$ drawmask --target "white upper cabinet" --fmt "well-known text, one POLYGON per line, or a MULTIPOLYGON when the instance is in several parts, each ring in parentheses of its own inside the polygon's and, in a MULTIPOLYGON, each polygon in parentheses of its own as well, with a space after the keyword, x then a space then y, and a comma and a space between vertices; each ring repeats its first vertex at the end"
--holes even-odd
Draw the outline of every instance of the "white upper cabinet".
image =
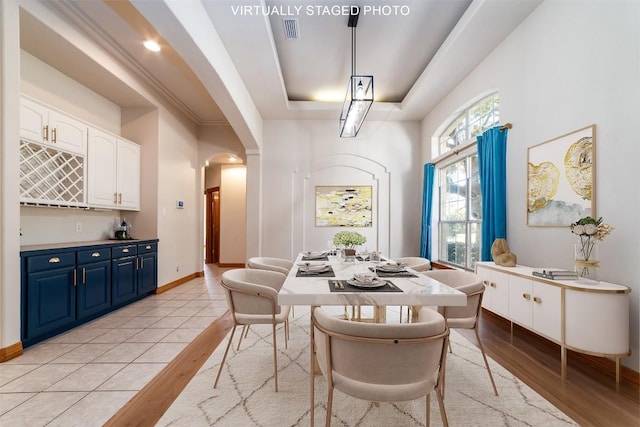
POLYGON ((92 207, 125 210, 140 210, 140 146, 111 133, 101 130, 28 97, 22 96, 20 108, 20 201, 24 203, 66 206, 92 207))
POLYGON ((117 153, 117 187, 119 194, 119 205, 121 209, 140 210, 140 145, 118 138, 117 153))
POLYGON ((139 210, 140 206, 140 146, 109 133, 90 127, 89 132, 88 157, 88 203, 90 207, 115 208, 125 210, 139 210))
POLYGON ((89 127, 86 123, 46 106, 29 98, 21 97, 20 120, 20 137, 23 139, 47 145, 57 149, 66 151, 86 156, 87 152, 87 136, 89 127))

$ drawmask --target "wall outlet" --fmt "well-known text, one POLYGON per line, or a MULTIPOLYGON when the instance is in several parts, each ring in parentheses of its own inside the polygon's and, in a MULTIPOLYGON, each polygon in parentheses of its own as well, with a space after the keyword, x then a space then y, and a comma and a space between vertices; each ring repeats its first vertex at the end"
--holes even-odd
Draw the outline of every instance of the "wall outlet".
POLYGON ((81 233, 83 229, 83 224, 81 222, 77 222, 75 225, 75 230, 77 233, 81 233))

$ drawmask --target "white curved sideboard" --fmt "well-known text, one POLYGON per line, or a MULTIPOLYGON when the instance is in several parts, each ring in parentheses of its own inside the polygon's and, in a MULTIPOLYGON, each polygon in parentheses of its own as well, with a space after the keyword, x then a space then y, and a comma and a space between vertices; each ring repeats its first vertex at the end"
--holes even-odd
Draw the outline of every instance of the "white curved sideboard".
POLYGON ((491 262, 476 262, 476 272, 482 279, 486 289, 483 301, 483 307, 560 345, 561 349, 561 378, 566 380, 567 349, 595 356, 616 358, 616 382, 620 382, 620 359, 631 354, 629 344, 629 295, 631 291, 629 287, 612 283, 587 280, 552 280, 532 275, 533 268, 519 265, 512 267, 503 267, 491 262))

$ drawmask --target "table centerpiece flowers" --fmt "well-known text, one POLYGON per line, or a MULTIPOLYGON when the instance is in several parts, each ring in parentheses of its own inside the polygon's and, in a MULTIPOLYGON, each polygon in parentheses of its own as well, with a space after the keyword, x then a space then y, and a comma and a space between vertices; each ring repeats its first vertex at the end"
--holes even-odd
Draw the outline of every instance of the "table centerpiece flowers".
POLYGON ((578 220, 570 225, 571 232, 579 236, 580 240, 575 246, 574 253, 576 270, 580 277, 594 277, 595 270, 599 265, 596 240, 602 241, 605 237, 611 233, 614 229, 610 224, 603 222, 602 216, 596 220, 591 215, 578 220))
POLYGON ((344 247, 344 252, 345 258, 350 257, 355 257, 356 247, 361 245, 366 242, 366 237, 361 234, 357 232, 351 231, 340 231, 334 235, 333 242, 336 247, 344 247))

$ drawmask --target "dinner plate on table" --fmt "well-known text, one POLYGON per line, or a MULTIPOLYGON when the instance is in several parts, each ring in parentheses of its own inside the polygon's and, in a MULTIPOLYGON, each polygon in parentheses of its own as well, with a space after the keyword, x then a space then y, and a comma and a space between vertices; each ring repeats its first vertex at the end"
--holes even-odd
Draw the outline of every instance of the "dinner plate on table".
POLYGON ((385 280, 382 280, 376 277, 373 281, 369 282, 362 282, 355 279, 353 279, 347 280, 347 283, 353 286, 361 288, 376 288, 380 287, 385 286, 386 282, 385 280))
POLYGON ((323 258, 327 256, 327 252, 303 252, 303 255, 305 259, 310 260, 315 259, 319 259, 323 258))
POLYGON ((320 273, 325 272, 329 270, 330 266, 326 264, 298 264, 299 270, 304 273, 320 273))
POLYGON ((383 272, 394 273, 405 271, 405 267, 401 265, 391 264, 387 264, 377 267, 377 270, 379 270, 383 272))

